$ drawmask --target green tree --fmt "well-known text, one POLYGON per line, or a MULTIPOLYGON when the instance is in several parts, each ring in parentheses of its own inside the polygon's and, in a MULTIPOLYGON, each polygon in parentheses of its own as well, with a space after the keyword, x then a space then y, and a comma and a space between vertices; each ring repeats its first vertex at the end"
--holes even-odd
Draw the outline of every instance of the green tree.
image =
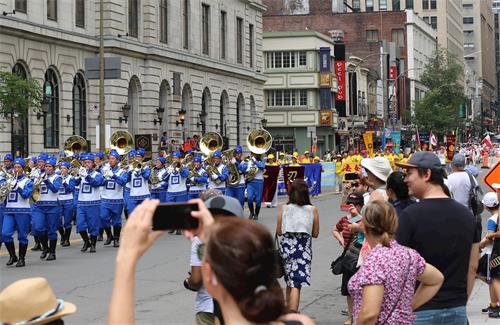
POLYGON ((465 120, 460 115, 461 106, 465 103, 466 99, 464 92, 464 88, 459 79, 463 76, 463 68, 454 57, 445 52, 443 49, 439 49, 427 64, 421 78, 421 82, 429 89, 421 100, 415 102, 415 113, 412 119, 412 123, 418 125, 420 130, 432 131, 440 137, 449 132, 454 131, 458 128, 463 128, 465 120))
POLYGON ((41 105, 43 98, 43 93, 42 88, 36 80, 30 78, 26 79, 22 78, 15 73, 0 71, 0 115, 16 114, 23 118, 27 116, 30 111, 37 111, 41 109, 41 105))

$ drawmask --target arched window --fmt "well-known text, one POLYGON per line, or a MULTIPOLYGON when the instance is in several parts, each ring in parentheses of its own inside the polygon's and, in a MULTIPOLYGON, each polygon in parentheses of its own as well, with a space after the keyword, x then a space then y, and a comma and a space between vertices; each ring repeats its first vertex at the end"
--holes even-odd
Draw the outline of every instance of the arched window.
POLYGON ((85 81, 83 75, 79 73, 77 73, 74 79, 73 88, 73 134, 82 136, 83 138, 87 138, 86 111, 86 90, 85 81))
MULTIPOLYGON (((185 120, 183 128, 184 131, 191 132, 191 116, 193 116, 192 111, 192 106, 193 100, 191 88, 189 84, 185 84, 182 91, 182 104, 181 108, 185 111, 185 120)), ((183 137, 189 136, 189 134, 184 134, 183 137)))
MULTIPOLYGON (((11 152, 14 156, 27 157, 29 150, 28 146, 29 142, 28 124, 29 126, 29 108, 24 116, 16 113, 11 115, 11 152)), ((25 79, 29 76, 24 66, 20 63, 16 63, 12 69, 12 73, 17 74, 20 78, 25 79)))
POLYGON ((224 90, 221 95, 220 99, 219 114, 219 129, 216 128, 216 131, 220 133, 223 137, 227 137, 226 130, 226 123, 225 119, 227 110, 229 103, 228 95, 226 91, 224 90))
POLYGON ((138 123, 139 123, 138 119, 140 110, 139 109, 139 102, 140 82, 137 76, 133 76, 129 82, 128 93, 128 104, 130 107, 128 122, 128 131, 133 135, 135 135, 139 127, 138 123))
POLYGON ((163 131, 168 131, 169 123, 169 100, 170 88, 168 82, 169 81, 163 80, 160 86, 159 99, 159 108, 162 108, 163 110, 162 124, 159 128, 163 131))
POLYGON ((59 144, 59 86, 57 76, 55 71, 50 67, 45 74, 45 80, 43 89, 45 98, 48 104, 47 114, 45 114, 43 123, 44 129, 44 148, 58 148, 59 144))
POLYGON ((241 92, 238 96, 237 102, 236 113, 237 136, 237 145, 241 145, 241 140, 243 140, 244 136, 243 137, 244 131, 243 133, 244 128, 242 124, 243 120, 244 104, 245 106, 243 94, 242 96, 241 92))
POLYGON ((207 118, 210 110, 211 100, 210 90, 207 88, 205 88, 202 96, 201 111, 200 120, 202 128, 202 134, 206 134, 206 125, 209 119, 207 118))

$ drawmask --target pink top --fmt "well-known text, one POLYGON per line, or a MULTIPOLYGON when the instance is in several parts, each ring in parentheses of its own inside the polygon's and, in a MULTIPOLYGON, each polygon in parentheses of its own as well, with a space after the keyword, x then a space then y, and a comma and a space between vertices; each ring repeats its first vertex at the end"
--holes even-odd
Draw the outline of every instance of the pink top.
POLYGON ((358 271, 351 279, 348 285, 348 289, 353 301, 353 324, 357 324, 357 320, 362 304, 362 294, 363 286, 368 285, 384 285, 384 294, 380 313, 376 324, 413 324, 414 316, 411 306, 415 288, 416 277, 422 274, 424 270, 426 262, 416 251, 400 245, 396 241, 391 240, 388 248, 379 244, 370 252, 363 264, 358 271), (410 267, 407 277, 408 264, 410 261, 410 267), (394 307, 397 302, 396 309, 394 307), (389 315, 393 309, 395 310, 389 315))

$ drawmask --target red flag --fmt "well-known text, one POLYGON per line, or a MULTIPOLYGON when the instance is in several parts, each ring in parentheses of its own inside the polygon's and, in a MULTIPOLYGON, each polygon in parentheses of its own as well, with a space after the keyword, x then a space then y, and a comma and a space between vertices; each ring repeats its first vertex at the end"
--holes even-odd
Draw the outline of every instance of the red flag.
POLYGON ((489 135, 488 133, 482 141, 482 144, 486 145, 490 150, 493 146, 489 135))
POLYGON ((284 182, 288 192, 290 184, 296 179, 304 179, 304 175, 305 167, 303 166, 285 166, 283 168, 284 182))
POLYGON ((277 182, 280 169, 280 167, 278 166, 266 166, 265 168, 263 178, 264 176, 264 182, 262 200, 264 202, 272 202, 274 196, 277 189, 277 182))
POLYGON ((416 126, 416 138, 418 149, 421 149, 420 134, 419 136, 418 126, 416 126))

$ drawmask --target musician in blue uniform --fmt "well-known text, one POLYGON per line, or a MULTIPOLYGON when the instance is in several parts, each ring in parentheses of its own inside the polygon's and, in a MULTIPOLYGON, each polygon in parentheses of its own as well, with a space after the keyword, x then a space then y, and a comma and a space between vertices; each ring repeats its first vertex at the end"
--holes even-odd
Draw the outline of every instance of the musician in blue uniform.
POLYGON ((244 207, 245 197, 245 179, 244 174, 247 168, 247 164, 242 160, 243 150, 240 145, 237 145, 233 152, 234 157, 231 162, 235 165, 238 170, 239 176, 239 180, 238 184, 234 185, 227 184, 226 191, 226 195, 237 199, 240 203, 242 207, 244 207))
MULTIPOLYGON (((30 174, 30 178, 35 182, 39 177, 45 173, 45 163, 48 158, 47 154, 42 152, 37 158, 37 167, 33 170, 32 170, 30 174)), ((31 249, 31 251, 38 251, 42 250, 42 248, 39 236, 36 235, 31 231, 33 235, 35 243, 35 244, 31 249)), ((34 230, 33 229, 33 216, 31 216, 30 229, 34 230)))
MULTIPOLYGON (((128 172, 128 179, 130 182, 130 193, 128 199, 126 203, 129 215, 131 214, 137 205, 143 202, 145 199, 150 198, 149 184, 148 183, 151 173, 151 169, 147 166, 142 166, 141 169, 136 168, 128 172)), ((136 152, 135 160, 141 164, 145 154, 145 149, 140 148, 136 152)))
POLYGON ((82 155, 83 165, 79 172, 79 178, 74 180, 74 184, 80 185, 80 191, 78 195, 77 216, 77 231, 81 236, 84 242, 84 244, 81 250, 83 252, 87 251, 90 247, 90 253, 96 253, 96 244, 100 222, 100 192, 99 188, 102 184, 104 180, 103 176, 99 172, 95 171, 94 155, 90 153, 88 154, 82 155))
POLYGON ((123 196, 123 188, 128 180, 128 174, 126 171, 119 167, 119 160, 120 156, 116 150, 111 150, 109 154, 109 166, 103 168, 104 184, 101 194, 101 206, 100 210, 101 226, 106 233, 107 239, 104 245, 110 245, 113 241, 113 247, 119 247, 119 240, 122 226, 123 196), (113 226, 113 231, 111 231, 111 226, 113 226))
POLYGON ((9 253, 10 258, 6 265, 9 266, 17 262, 16 267, 25 267, 25 259, 28 243, 28 234, 30 222, 31 209, 29 200, 33 192, 33 182, 24 175, 25 160, 21 158, 14 159, 14 172, 16 179, 16 183, 8 195, 5 210, 2 232, 2 239, 9 253), (19 249, 19 260, 16 255, 13 239, 13 235, 16 229, 18 233, 19 249))
POLYGON ((72 229, 72 221, 74 210, 74 199, 73 194, 74 190, 75 190, 73 186, 72 177, 69 172, 70 166, 70 162, 64 161, 59 164, 59 167, 61 172, 62 184, 59 190, 58 199, 61 210, 61 216, 59 224, 62 229, 63 234, 61 240, 61 246, 66 247, 71 246, 69 241, 72 229))
POLYGON ((151 198, 160 200, 160 202, 166 202, 167 198, 167 190, 168 186, 167 177, 167 172, 164 166, 166 160, 162 155, 155 160, 155 165, 152 172, 150 176, 150 180, 151 182, 151 177, 155 172, 157 176, 159 181, 159 182, 155 184, 150 183, 151 198))
POLYGON ((257 168, 257 173, 256 171, 255 177, 247 182, 247 200, 250 213, 249 219, 254 220, 258 220, 259 213, 260 211, 262 198, 263 188, 263 171, 265 168, 265 161, 261 161, 261 156, 256 154, 252 153, 252 157, 247 166, 247 175, 252 168, 257 168), (255 204, 255 210, 254 207, 254 202, 255 204))
POLYGON ((167 168, 167 181, 168 185, 167 192, 167 202, 184 202, 188 201, 187 184, 187 178, 189 174, 189 170, 187 167, 183 166, 180 160, 181 155, 179 151, 172 152, 173 163, 167 168))
POLYGON ((13 161, 14 159, 12 154, 9 153, 5 155, 4 159, 4 163, 3 167, 7 172, 11 172, 12 174, 13 166, 13 161))
POLYGON ((208 175, 202 166, 202 160, 201 156, 196 156, 193 158, 194 166, 194 171, 197 175, 187 179, 190 184, 188 195, 189 200, 199 198, 200 193, 206 190, 208 182, 208 175))
MULTIPOLYGON (((2 231, 3 221, 4 212, 5 202, 4 201, 0 202, 0 250, 3 242, 1 235, 2 231)), ((6 185, 7 181, 6 175, 2 172, 0 172, 0 187, 2 187, 6 185)))
POLYGON ((55 254, 57 239, 57 231, 59 224, 60 212, 60 208, 58 200, 58 193, 62 183, 62 178, 54 172, 57 164, 57 159, 53 156, 49 156, 45 163, 45 173, 41 175, 35 182, 35 186, 39 183, 37 190, 39 194, 39 200, 35 202, 32 213, 33 223, 33 234, 38 237, 42 246, 42 253, 39 259, 53 260, 57 259, 55 254))
MULTIPOLYGON (((220 190, 225 195, 226 185, 226 180, 228 179, 228 175, 229 171, 225 165, 221 163, 222 153, 220 150, 216 150, 213 154, 214 165, 217 170, 218 171, 211 174, 209 173, 208 189, 216 189, 220 190)), ((205 170, 210 167, 206 166, 205 170)))
MULTIPOLYGON (((128 219, 129 212, 128 209, 128 204, 127 204, 130 193, 130 177, 123 190, 124 206, 124 210, 125 218, 128 219)), ((136 153, 137 152, 133 149, 128 152, 128 160, 129 166, 125 169, 124 169, 127 173, 128 174, 132 169, 131 163, 135 160, 136 153)))
MULTIPOLYGON (((94 154, 95 170, 100 173, 103 174, 103 170, 104 164, 103 166, 104 157, 104 153, 102 152, 95 152, 94 154)), ((100 225, 99 228, 99 233, 97 241, 103 241, 103 236, 104 230, 100 225)), ((112 239, 109 236, 107 239, 108 245, 112 239)), ((102 191, 102 187, 101 185, 100 191, 102 191)))

